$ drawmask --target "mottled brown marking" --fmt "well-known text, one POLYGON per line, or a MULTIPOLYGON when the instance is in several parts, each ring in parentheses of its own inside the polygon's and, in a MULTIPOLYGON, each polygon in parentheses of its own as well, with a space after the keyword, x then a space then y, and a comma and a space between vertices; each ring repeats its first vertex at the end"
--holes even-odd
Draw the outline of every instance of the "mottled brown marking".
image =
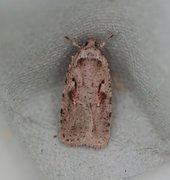
POLYGON ((63 143, 70 146, 84 146, 96 148, 101 148, 107 145, 110 137, 111 118, 112 104, 112 99, 111 78, 108 66, 107 60, 102 54, 98 44, 94 38, 90 38, 85 46, 81 47, 74 43, 73 45, 81 49, 73 57, 68 69, 66 76, 62 101, 59 125, 59 140, 63 143))
POLYGON ((110 97, 109 100, 109 104, 112 104, 112 97, 110 97))
POLYGON ((97 65, 98 67, 102 67, 102 62, 98 60, 97 63, 97 65))
POLYGON ((67 77, 65 80, 65 85, 67 82, 67 77))
POLYGON ((107 123, 107 127, 111 126, 110 125, 110 123, 107 123))

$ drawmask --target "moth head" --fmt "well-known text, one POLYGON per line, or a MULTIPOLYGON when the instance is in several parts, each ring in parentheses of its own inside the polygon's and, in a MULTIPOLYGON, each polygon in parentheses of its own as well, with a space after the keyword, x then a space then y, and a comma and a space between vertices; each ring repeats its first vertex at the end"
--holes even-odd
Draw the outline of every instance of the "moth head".
POLYGON ((90 38, 86 41, 85 46, 88 47, 92 47, 96 46, 96 39, 94 38, 90 38))

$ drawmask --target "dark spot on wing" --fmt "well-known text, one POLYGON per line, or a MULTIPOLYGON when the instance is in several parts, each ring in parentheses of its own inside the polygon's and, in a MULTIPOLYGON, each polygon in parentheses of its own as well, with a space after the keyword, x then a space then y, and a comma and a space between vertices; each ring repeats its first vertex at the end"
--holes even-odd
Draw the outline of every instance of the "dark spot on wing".
POLYGON ((67 79, 66 77, 65 82, 67 85, 67 79))
POLYGON ((83 65, 83 63, 85 59, 84 58, 80 58, 77 62, 77 63, 79 66, 83 65))
POLYGON ((97 66, 100 67, 102 66, 102 62, 98 60, 97 62, 97 66))
POLYGON ((112 97, 110 97, 109 102, 109 104, 112 104, 112 97))
POLYGON ((110 125, 110 123, 107 123, 107 127, 111 126, 110 125))

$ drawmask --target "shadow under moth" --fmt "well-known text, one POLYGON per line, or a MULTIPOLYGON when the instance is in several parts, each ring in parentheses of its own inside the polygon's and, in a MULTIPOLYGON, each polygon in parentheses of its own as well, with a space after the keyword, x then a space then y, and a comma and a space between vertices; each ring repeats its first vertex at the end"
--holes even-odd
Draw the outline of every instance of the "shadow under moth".
MULTIPOLYGON (((61 106, 59 126, 59 140, 63 143, 70 146, 86 146, 96 148, 101 148, 106 146, 109 140, 110 136, 111 123, 112 103, 111 77, 107 60, 100 50, 104 47, 106 41, 97 43, 95 38, 89 38, 85 44, 81 46, 67 37, 64 37, 68 40, 71 41, 73 45, 77 47, 79 50, 72 58, 67 71, 65 80, 64 89, 62 96, 62 101, 61 106)), ((108 41, 113 35, 107 39, 108 41)))

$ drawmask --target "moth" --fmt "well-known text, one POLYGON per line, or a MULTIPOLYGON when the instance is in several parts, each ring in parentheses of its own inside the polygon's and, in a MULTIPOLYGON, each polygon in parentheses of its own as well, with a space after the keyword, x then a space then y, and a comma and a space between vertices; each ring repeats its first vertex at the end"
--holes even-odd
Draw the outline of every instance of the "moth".
MULTIPOLYGON (((110 137, 111 125, 112 103, 112 95, 111 78, 110 71, 108 67, 108 63, 106 58, 103 54, 101 50, 105 45, 106 41, 99 43, 98 44, 95 38, 89 38, 85 44, 81 45, 78 44, 69 38, 65 37, 67 40, 71 41, 73 45, 79 49, 77 53, 72 57, 66 75, 63 94, 62 95, 62 99, 60 115, 59 124, 59 140, 66 145, 73 146, 86 146, 96 148, 102 148, 106 146, 108 142, 110 137)), ((113 35, 106 39, 110 39, 113 35)))

